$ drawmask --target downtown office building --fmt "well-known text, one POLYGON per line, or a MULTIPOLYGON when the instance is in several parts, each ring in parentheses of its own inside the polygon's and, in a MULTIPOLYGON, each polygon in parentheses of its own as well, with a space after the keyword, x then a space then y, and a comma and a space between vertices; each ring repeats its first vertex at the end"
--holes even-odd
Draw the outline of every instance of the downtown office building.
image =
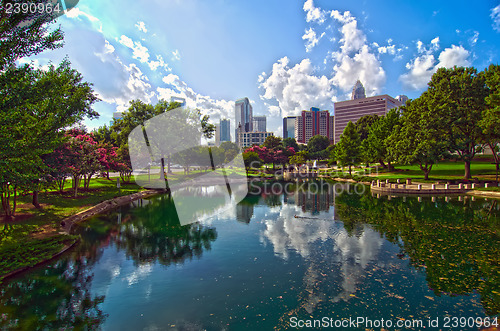
POLYGON ((335 114, 334 119, 334 142, 335 144, 339 142, 341 136, 349 121, 354 123, 362 117, 368 115, 373 115, 384 116, 390 109, 400 107, 403 101, 409 100, 405 95, 398 96, 398 100, 387 95, 381 95, 370 97, 366 97, 365 90, 361 82, 358 80, 352 89, 351 100, 336 102, 334 105, 334 110, 335 114))
POLYGON ((321 135, 327 137, 333 144, 334 132, 334 117, 330 115, 328 110, 321 110, 315 107, 311 107, 309 111, 302 111, 302 115, 295 118, 295 138, 298 143, 306 144, 309 142, 310 138, 316 135, 321 135))
POLYGON ((240 136, 240 132, 249 132, 253 131, 253 110, 249 100, 247 97, 239 99, 235 101, 235 141, 237 145, 240 145, 239 138, 240 136))

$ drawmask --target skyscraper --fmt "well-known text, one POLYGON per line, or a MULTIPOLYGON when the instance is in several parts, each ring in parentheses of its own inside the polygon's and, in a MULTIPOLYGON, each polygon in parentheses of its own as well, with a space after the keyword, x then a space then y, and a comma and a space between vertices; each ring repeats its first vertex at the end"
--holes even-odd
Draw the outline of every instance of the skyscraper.
POLYGON ((247 97, 239 99, 235 102, 235 136, 236 144, 239 144, 239 129, 242 132, 249 132, 253 131, 253 124, 252 120, 253 114, 252 106, 250 104, 249 100, 247 97))
POLYGON ((253 131, 258 132, 266 132, 266 117, 264 116, 253 116, 253 131))
POLYGON ((360 99, 366 98, 365 88, 359 80, 358 79, 353 88, 351 96, 351 100, 360 99))
POLYGON ((296 118, 295 116, 293 117, 287 117, 283 118, 283 139, 288 138, 296 138, 295 135, 295 122, 296 118))
POLYGON ((405 103, 410 99, 405 95, 398 95, 395 99, 399 101, 403 105, 407 104, 405 103))
POLYGON ((309 142, 310 138, 316 135, 321 135, 329 138, 330 142, 333 142, 334 134, 334 129, 333 125, 334 123, 333 116, 330 116, 329 111, 325 110, 321 111, 320 109, 315 107, 311 107, 310 111, 303 111, 301 116, 296 117, 295 122, 295 138, 297 142, 306 144, 309 142))
POLYGON ((335 133, 334 142, 337 143, 349 121, 355 123, 357 120, 366 115, 375 115, 383 116, 391 109, 401 106, 401 103, 388 95, 380 95, 361 99, 350 100, 334 103, 335 118, 335 125, 334 123, 335 133))
POLYGON ((219 123, 219 127, 220 137, 219 135, 220 142, 229 141, 231 141, 230 132, 230 120, 228 119, 221 119, 219 123))

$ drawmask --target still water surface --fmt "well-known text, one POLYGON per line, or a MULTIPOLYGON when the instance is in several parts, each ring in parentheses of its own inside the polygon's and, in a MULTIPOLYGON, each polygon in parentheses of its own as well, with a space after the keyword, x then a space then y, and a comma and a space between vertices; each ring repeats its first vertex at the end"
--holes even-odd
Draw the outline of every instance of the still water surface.
MULTIPOLYGON (((74 250, 55 261, 2 285, 0 296, 0 327, 5 328, 37 329, 94 328, 109 330, 255 330, 290 329, 296 321, 326 318, 336 320, 362 317, 373 321, 390 320, 395 324, 399 319, 422 321, 425 325, 438 317, 441 329, 446 317, 496 317, 500 311, 500 214, 498 201, 466 198, 401 198, 373 197, 367 192, 360 194, 344 183, 340 188, 325 184, 321 189, 277 194, 255 191, 238 203, 227 203, 215 212, 198 215, 198 222, 180 226, 171 198, 160 196, 141 201, 112 213, 94 218, 76 228, 75 233, 81 236, 81 242, 74 250)), ((452 329, 466 330, 479 328, 463 326, 452 329)))

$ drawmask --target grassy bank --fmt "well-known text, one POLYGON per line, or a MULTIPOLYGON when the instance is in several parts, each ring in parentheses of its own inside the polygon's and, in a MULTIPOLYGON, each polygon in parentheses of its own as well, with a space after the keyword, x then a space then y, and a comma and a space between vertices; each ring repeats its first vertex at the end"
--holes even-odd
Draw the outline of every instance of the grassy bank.
POLYGON ((53 191, 41 192, 38 199, 43 209, 35 209, 31 203, 33 197, 29 194, 19 196, 15 219, 10 221, 2 220, 0 224, 0 279, 6 274, 15 270, 32 266, 49 258, 60 251, 64 246, 74 243, 77 238, 60 232, 59 222, 67 217, 93 206, 101 202, 119 196, 129 195, 142 189, 134 183, 122 184, 120 191, 116 186, 116 178, 111 180, 99 178, 92 180, 88 190, 79 189, 78 197, 74 198, 70 180, 66 185, 63 194, 53 191))
MULTIPOLYGON (((442 162, 434 165, 429 175, 429 180, 424 180, 424 174, 417 165, 395 165, 394 170, 393 171, 389 171, 379 166, 377 170, 373 168, 367 169, 353 168, 352 174, 359 176, 367 176, 372 177, 372 180, 377 179, 395 181, 398 179, 403 179, 410 178, 422 182, 427 182, 432 183, 438 181, 455 181, 462 180, 464 176, 464 162, 442 162)), ((474 161, 471 165, 471 174, 473 179, 484 180, 495 180, 495 164, 485 161, 474 161)), ((346 171, 342 172, 331 173, 331 176, 337 175, 341 176, 346 171)))

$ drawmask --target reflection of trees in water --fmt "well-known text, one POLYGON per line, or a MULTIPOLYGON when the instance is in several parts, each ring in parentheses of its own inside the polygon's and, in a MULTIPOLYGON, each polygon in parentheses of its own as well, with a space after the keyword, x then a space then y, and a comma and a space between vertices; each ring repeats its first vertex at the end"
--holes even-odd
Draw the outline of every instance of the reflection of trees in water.
MULTIPOLYGON (((437 198, 433 201, 429 198, 420 202, 415 198, 377 199, 368 195, 357 195, 346 186, 347 191, 335 196, 335 218, 342 221, 343 229, 331 232, 334 228, 328 221, 314 220, 308 221, 295 219, 293 214, 299 212, 298 207, 305 203, 296 195, 286 197, 289 202, 282 208, 280 216, 274 221, 267 221, 263 236, 272 243, 276 254, 287 260, 290 250, 294 250, 308 260, 310 264, 304 276, 304 290, 300 295, 300 306, 282 317, 285 322, 292 315, 297 315, 302 308, 309 315, 325 300, 335 301, 348 300, 355 293, 357 284, 364 273, 366 262, 375 258, 382 242, 379 232, 390 241, 401 248, 401 256, 408 255, 413 266, 426 272, 428 286, 438 295, 468 295, 476 291, 480 292, 482 304, 488 315, 499 314, 500 308, 500 214, 498 201, 492 200, 464 200, 437 198), (318 251, 328 239, 335 243, 328 247, 337 247, 337 251, 324 253, 318 251), (371 255, 362 262, 362 249, 371 255), (320 228, 319 222, 326 222, 326 228, 320 228), (364 224, 371 224, 369 229, 364 224), (332 281, 337 276, 338 282, 332 281), (294 203, 298 206, 291 208, 294 203)), ((315 201, 323 198, 320 192, 315 201)))
POLYGON ((106 218, 96 219, 83 226, 79 232, 82 237, 82 244, 87 246, 85 252, 94 251, 104 245, 108 245, 110 241, 114 241, 119 248, 125 250, 126 254, 133 259, 135 263, 152 262, 157 261, 164 265, 181 262, 202 255, 203 250, 210 250, 211 244, 217 237, 216 229, 196 223, 181 226, 172 200, 166 196, 162 196, 150 200, 143 208, 131 209, 128 214, 121 219, 120 223, 106 218))
POLYGON ((137 262, 148 262, 157 261, 165 266, 174 263, 182 262, 195 256, 199 258, 202 254, 203 250, 210 250, 211 244, 217 237, 216 229, 212 227, 207 227, 197 223, 180 226, 172 199, 165 197, 155 199, 144 208, 131 210, 135 217, 132 217, 131 221, 123 223, 120 227, 119 233, 116 238, 117 245, 121 248, 126 250, 128 256, 132 257, 137 262))
POLYGON ((500 239, 500 214, 497 200, 473 201, 469 199, 463 201, 451 200, 447 202, 444 198, 428 199, 418 202, 416 198, 406 199, 399 198, 390 200, 374 198, 370 196, 342 195, 337 198, 337 210, 341 219, 346 222, 346 226, 354 226, 360 223, 369 223, 390 241, 400 246, 402 253, 409 255, 411 264, 418 269, 425 270, 429 287, 434 290, 436 295, 447 294, 458 295, 471 293, 476 289, 481 295, 481 302, 488 315, 500 313, 500 239))
POLYGON ((90 291, 92 276, 89 270, 93 263, 86 258, 76 259, 65 258, 46 268, 43 273, 40 269, 32 273, 27 277, 13 280, 2 286, 0 293, 0 328, 5 329, 39 330, 98 329, 105 319, 105 315, 98 306, 104 300, 104 296, 92 296, 90 291))

